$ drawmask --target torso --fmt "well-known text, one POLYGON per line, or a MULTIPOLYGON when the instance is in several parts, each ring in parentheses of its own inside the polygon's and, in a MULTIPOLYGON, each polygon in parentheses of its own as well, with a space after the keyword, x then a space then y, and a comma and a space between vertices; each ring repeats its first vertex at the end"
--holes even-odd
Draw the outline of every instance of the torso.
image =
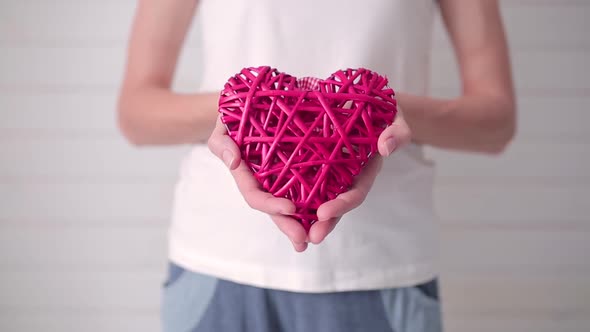
MULTIPOLYGON (((173 220, 170 232, 170 259, 187 269, 242 283, 263 287, 305 292, 313 292, 372 289, 413 285, 434 278, 436 271, 437 233, 432 201, 433 166, 423 158, 421 147, 411 144, 387 158, 371 192, 362 206, 345 216, 330 236, 321 245, 309 247, 305 253, 295 253, 288 240, 274 225, 267 216, 248 207, 241 196, 225 166, 202 145, 196 145, 184 161, 176 190, 173 220)), ((201 92, 219 91, 229 77, 244 67, 269 65, 296 76, 326 77, 337 69, 363 67, 376 71, 389 77, 391 86, 394 90, 423 95, 428 89, 430 39, 434 8, 433 0, 313 0, 293 1, 271 0, 202 0, 199 10, 202 31, 203 69, 201 92)))

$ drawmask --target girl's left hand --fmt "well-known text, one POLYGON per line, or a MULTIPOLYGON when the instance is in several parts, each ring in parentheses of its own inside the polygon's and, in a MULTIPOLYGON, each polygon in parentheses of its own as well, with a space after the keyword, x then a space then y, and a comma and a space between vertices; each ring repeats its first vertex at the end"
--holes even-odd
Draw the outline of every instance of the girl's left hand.
POLYGON ((341 218, 344 214, 354 209, 362 204, 369 192, 381 168, 383 162, 383 158, 388 156, 397 149, 410 142, 411 138, 411 132, 403 116, 401 109, 398 106, 398 111, 394 122, 391 126, 387 127, 379 137, 378 144, 379 155, 370 160, 369 162, 356 178, 354 184, 350 190, 339 195, 334 199, 324 203, 318 208, 317 215, 319 220, 313 224, 309 231, 308 238, 311 243, 318 244, 323 241, 330 232, 334 229, 341 218))

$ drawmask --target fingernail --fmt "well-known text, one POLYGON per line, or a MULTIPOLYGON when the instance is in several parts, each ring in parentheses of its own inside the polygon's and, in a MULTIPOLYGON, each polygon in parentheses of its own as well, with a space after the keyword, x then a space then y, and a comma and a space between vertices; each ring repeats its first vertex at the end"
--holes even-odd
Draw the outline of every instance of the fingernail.
POLYGON ((388 138, 384 142, 387 153, 387 155, 389 155, 395 150, 396 146, 395 139, 392 137, 388 138))
POLYGON ((230 168, 234 158, 233 154, 228 150, 224 150, 222 153, 222 159, 228 168, 230 168))

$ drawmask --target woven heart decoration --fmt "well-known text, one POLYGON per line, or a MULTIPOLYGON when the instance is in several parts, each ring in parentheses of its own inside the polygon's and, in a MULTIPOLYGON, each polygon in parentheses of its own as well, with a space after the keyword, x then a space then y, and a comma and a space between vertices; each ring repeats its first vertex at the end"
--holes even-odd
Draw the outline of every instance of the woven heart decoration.
POLYGON ((367 69, 350 69, 337 71, 325 80, 314 78, 297 78, 269 67, 244 68, 229 79, 221 93, 219 101, 219 111, 230 136, 240 148, 243 160, 251 170, 263 189, 278 197, 284 197, 291 200, 297 208, 294 217, 298 219, 307 231, 317 219, 316 213, 319 206, 351 188, 354 179, 377 151, 378 136, 389 125, 393 123, 397 110, 393 90, 387 86, 389 80, 367 69))

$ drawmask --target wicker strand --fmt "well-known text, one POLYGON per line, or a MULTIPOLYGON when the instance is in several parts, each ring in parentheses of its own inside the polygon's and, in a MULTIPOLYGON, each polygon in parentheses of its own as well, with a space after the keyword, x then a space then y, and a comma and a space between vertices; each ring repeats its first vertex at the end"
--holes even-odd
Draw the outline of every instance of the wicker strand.
POLYGON ((388 87, 386 78, 366 69, 350 69, 338 71, 325 80, 314 78, 299 79, 269 67, 245 68, 227 81, 219 100, 219 111, 230 135, 241 149, 243 159, 251 169, 263 189, 278 197, 284 197, 293 201, 297 208, 294 217, 300 220, 307 231, 317 219, 317 208, 323 203, 350 189, 354 179, 377 150, 377 140, 380 133, 393 122, 397 110, 393 90, 388 87))

